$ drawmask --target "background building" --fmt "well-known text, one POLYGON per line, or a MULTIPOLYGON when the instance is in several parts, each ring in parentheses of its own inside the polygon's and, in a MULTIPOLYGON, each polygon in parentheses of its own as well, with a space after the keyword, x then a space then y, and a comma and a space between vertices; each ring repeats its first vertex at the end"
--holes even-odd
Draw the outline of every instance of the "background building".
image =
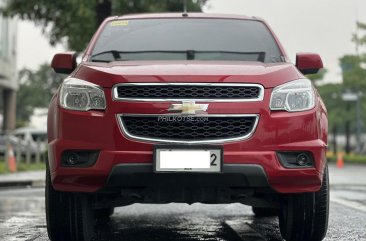
MULTIPOLYGON (((5 18, 0 15, 0 98, 1 96, 0 105, 0 109, 2 116, 0 119, 0 122, 2 118, 2 123, 0 123, 3 131, 7 131, 15 129, 16 117, 16 91, 18 87, 16 64, 16 52, 17 48, 16 44, 17 40, 17 21, 14 19, 5 18)), ((4 2, 4 0, 0 0, 0 7, 4 2)))

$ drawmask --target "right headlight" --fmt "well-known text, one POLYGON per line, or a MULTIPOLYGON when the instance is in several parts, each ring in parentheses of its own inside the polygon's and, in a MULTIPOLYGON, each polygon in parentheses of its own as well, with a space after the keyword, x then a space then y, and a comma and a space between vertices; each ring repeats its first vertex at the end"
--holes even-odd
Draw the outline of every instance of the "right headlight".
POLYGON ((82 80, 75 78, 68 78, 64 80, 64 81, 61 87, 60 94, 60 104, 63 108, 67 109, 80 111, 97 110, 102 110, 106 109, 106 102, 104 93, 103 89, 99 86, 95 84, 82 80))
POLYGON ((292 81, 274 88, 271 96, 270 105, 270 110, 284 110, 290 112, 294 112, 303 111, 311 109, 315 106, 315 96, 312 84, 310 80, 306 79, 301 79, 292 81))

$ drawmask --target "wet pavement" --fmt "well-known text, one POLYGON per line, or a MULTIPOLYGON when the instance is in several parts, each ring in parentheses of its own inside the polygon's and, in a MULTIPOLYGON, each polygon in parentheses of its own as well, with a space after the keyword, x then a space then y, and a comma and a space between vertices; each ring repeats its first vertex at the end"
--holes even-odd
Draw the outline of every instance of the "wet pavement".
MULTIPOLYGON (((129 241, 153 241, 157 240, 204 241, 212 240, 219 241, 234 241, 238 240, 253 241, 281 241, 277 218, 255 218, 249 207, 240 204, 220 205, 209 205, 195 204, 190 206, 185 204, 147 205, 136 204, 127 207, 117 208, 115 214, 111 217, 110 221, 99 223, 95 240, 116 241, 120 240, 129 241)), ((0 190, 0 241, 39 241, 48 240, 46 230, 44 208, 44 190, 40 188, 25 188, 12 190, 0 190)), ((359 186, 350 188, 343 187, 332 187, 332 196, 329 229, 326 240, 348 241, 353 240, 366 240, 366 214, 365 205, 366 187, 359 186)))

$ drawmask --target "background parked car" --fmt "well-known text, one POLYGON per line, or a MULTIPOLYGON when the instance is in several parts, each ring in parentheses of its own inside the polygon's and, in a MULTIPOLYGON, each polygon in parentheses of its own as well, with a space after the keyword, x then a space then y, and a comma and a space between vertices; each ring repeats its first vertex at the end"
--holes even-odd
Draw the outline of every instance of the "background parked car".
POLYGON ((22 128, 16 129, 13 133, 13 135, 19 139, 26 147, 28 145, 33 146, 37 146, 37 143, 40 143, 40 149, 43 153, 46 149, 47 135, 47 130, 45 129, 41 129, 30 127, 24 127, 22 128))
POLYGON ((10 135, 6 136, 3 134, 1 134, 0 137, 0 157, 4 157, 6 153, 7 147, 7 142, 8 142, 12 145, 14 149, 18 149, 16 148, 20 141, 17 137, 13 136, 15 135, 10 135))
MULTIPOLYGON (((37 161, 40 160, 45 160, 47 149, 47 129, 42 129, 30 127, 24 127, 15 130, 10 136, 8 134, 9 142, 13 147, 14 152, 17 157, 28 162, 32 159, 37 161)), ((4 150, 3 155, 5 155, 6 145, 6 139, 4 135, 3 140, 3 147, 1 147, 1 150, 4 150)), ((17 160, 20 161, 22 160, 17 160)))

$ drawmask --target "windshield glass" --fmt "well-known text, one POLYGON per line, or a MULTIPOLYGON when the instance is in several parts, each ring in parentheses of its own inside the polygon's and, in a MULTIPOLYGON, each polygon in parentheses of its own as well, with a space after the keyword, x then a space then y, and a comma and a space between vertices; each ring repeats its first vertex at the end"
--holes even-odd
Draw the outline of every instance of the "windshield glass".
POLYGON ((269 30, 262 22, 252 20, 181 18, 183 19, 166 18, 164 19, 145 19, 123 20, 115 20, 108 23, 100 35, 92 52, 91 61, 98 62, 127 61, 164 60, 203 60, 238 61, 282 62, 281 53, 278 46, 269 30))

